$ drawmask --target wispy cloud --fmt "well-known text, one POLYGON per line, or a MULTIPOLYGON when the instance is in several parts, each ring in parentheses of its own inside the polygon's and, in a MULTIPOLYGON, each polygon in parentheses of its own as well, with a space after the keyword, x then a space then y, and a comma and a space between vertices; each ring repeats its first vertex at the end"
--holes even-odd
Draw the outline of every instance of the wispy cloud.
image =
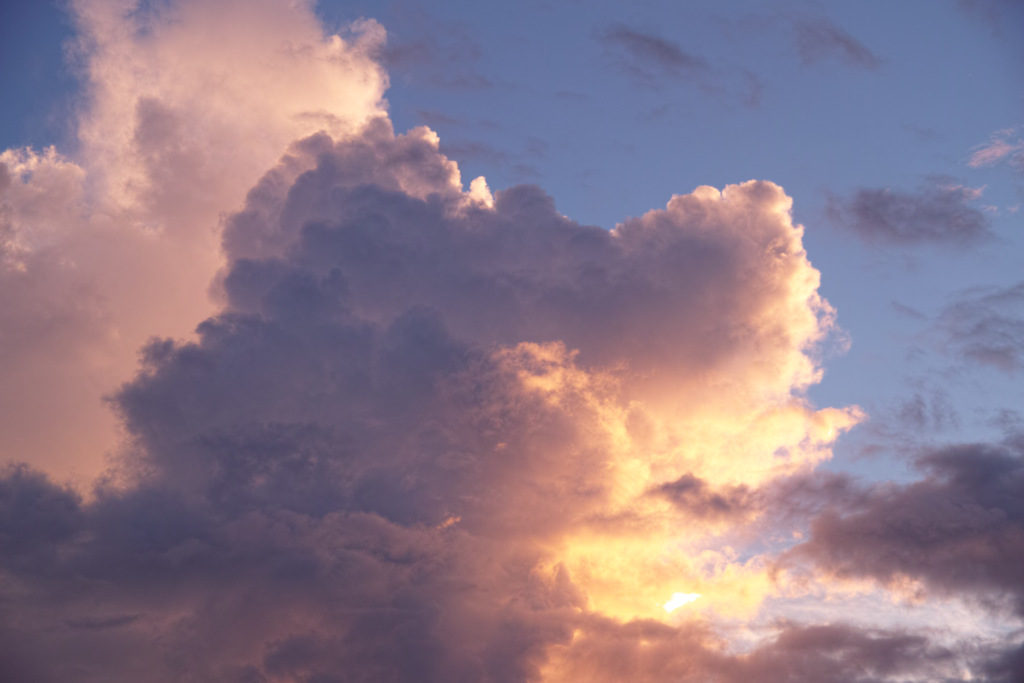
POLYGON ((1011 287, 1000 289, 975 290, 964 294, 943 308, 936 323, 936 332, 940 335, 942 347, 971 362, 995 367, 1006 372, 1010 372, 1024 368, 1024 281, 1011 287))
POLYGON ((756 75, 747 69, 739 69, 721 64, 712 64, 705 57, 685 50, 679 43, 651 32, 642 31, 622 24, 613 24, 597 34, 597 39, 604 46, 606 54, 616 66, 632 79, 638 87, 661 90, 675 83, 689 83, 707 94, 725 101, 733 101, 744 106, 756 106, 761 98, 763 87, 756 75))
POLYGON ((1009 128, 994 132, 988 142, 973 148, 967 163, 970 167, 975 168, 993 166, 1004 162, 1019 173, 1024 173, 1024 138, 1018 135, 1016 128, 1009 128))
POLYGON ((955 184, 950 179, 934 177, 930 179, 916 192, 904 192, 883 188, 861 188, 850 197, 828 196, 827 213, 836 225, 855 234, 870 243, 904 246, 927 245, 968 246, 978 244, 991 238, 989 217, 971 204, 980 197, 982 190, 955 184))
POLYGON ((380 60, 396 76, 435 87, 471 90, 487 89, 495 86, 495 82, 479 71, 478 66, 484 50, 464 24, 457 22, 442 22, 426 13, 423 8, 415 8, 404 18, 399 29, 391 34, 387 43, 379 53, 380 60))
POLYGON ((836 59, 850 66, 868 69, 878 69, 884 61, 854 37, 826 17, 820 16, 796 21, 794 25, 795 36, 799 55, 804 64, 809 65, 836 59))
POLYGON ((695 79, 710 72, 710 67, 703 58, 685 51, 677 43, 650 33, 642 32, 617 23, 609 27, 599 35, 599 39, 618 56, 620 66, 646 84, 652 85, 667 77, 674 79, 695 79))

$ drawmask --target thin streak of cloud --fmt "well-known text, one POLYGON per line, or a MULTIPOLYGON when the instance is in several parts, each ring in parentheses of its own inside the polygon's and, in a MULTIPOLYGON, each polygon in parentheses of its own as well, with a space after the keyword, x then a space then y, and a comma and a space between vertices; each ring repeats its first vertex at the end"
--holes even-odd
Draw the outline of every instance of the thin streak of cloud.
POLYGON ((1024 173, 1024 139, 1019 136, 1016 128, 1009 128, 994 132, 988 142, 978 146, 971 153, 967 162, 968 166, 975 168, 994 166, 1004 162, 1019 173, 1024 173))
POLYGON ((806 65, 817 64, 834 58, 854 67, 875 70, 882 66, 883 60, 847 32, 825 17, 816 17, 799 20, 794 24, 797 47, 802 62, 806 65))
POLYGON ((613 24, 597 34, 597 40, 603 45, 606 55, 639 87, 660 90, 674 82, 693 84, 703 92, 725 102, 733 102, 746 107, 757 107, 762 95, 763 85, 754 72, 721 64, 713 65, 702 56, 689 52, 676 42, 658 35, 619 24, 613 24))
POLYGON ((639 31, 620 24, 609 26, 599 37, 604 44, 621 52, 624 58, 623 63, 626 68, 650 81, 659 73, 675 78, 690 77, 709 71, 709 66, 703 58, 686 52, 677 43, 652 34, 639 31))

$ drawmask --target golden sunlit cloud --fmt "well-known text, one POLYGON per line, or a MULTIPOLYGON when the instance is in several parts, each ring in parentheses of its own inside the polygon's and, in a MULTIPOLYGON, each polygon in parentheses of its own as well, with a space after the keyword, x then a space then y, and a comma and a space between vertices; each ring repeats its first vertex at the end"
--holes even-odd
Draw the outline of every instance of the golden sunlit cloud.
POLYGON ((700 598, 701 594, 691 593, 674 593, 670 599, 663 605, 664 610, 670 613, 682 606, 690 603, 700 598))

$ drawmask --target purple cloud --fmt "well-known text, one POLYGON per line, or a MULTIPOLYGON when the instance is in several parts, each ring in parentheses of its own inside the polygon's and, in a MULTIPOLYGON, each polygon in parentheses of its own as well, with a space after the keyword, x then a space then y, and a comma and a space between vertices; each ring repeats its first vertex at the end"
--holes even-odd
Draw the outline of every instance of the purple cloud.
POLYGON ((992 366, 1005 372, 1012 372, 1024 366, 1024 281, 1008 288, 969 291, 944 307, 940 312, 935 329, 944 348, 973 363, 992 366))
POLYGON ((878 188, 860 188, 851 197, 828 196, 827 214, 836 225, 855 234, 869 243, 898 246, 913 246, 929 244, 964 247, 977 244, 991 238, 988 216, 970 204, 980 196, 980 190, 952 184, 943 179, 930 180, 916 192, 904 192, 878 188))

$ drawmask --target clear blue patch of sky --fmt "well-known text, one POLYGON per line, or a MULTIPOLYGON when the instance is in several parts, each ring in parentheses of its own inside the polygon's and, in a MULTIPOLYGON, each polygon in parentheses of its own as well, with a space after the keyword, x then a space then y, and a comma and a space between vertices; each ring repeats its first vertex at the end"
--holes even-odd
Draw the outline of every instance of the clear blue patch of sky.
POLYGON ((69 64, 66 46, 73 36, 72 22, 62 3, 42 1, 35 2, 12 0, 0 4, 0 149, 25 146, 40 148, 55 144, 68 145, 73 139, 74 132, 70 122, 78 83, 69 64))

